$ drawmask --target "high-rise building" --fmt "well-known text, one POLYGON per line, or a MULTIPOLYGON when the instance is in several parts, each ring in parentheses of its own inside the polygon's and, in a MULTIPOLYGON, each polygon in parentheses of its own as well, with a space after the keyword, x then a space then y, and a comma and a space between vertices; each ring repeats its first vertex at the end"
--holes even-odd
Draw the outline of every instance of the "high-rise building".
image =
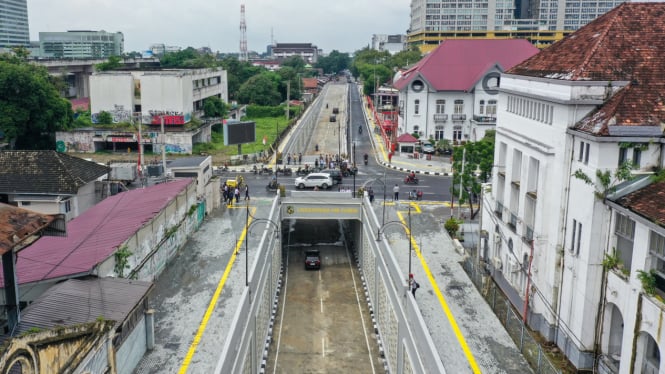
POLYGON ((418 46, 424 53, 433 50, 442 40, 461 38, 465 39, 482 38, 520 38, 529 40, 538 47, 545 47, 585 25, 626 0, 593 1, 589 2, 562 0, 412 0, 410 28, 408 32, 408 44, 418 46))
POLYGON ((119 56, 123 53, 124 41, 124 37, 121 32, 111 33, 104 31, 69 31, 65 32, 39 32, 40 50, 40 56, 45 57, 68 58, 107 58, 114 55, 119 56))
POLYGON ((28 47, 30 43, 29 36, 29 30, 27 4, 27 0, 0 0, 0 49, 16 46, 23 46, 28 47))

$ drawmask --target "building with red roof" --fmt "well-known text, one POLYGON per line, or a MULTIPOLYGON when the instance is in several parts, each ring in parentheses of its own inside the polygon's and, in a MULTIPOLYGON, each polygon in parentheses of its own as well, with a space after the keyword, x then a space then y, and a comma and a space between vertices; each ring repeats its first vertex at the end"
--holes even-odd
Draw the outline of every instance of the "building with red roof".
POLYGON ((404 133, 418 133, 421 139, 460 141, 464 140, 473 141, 481 139, 487 129, 493 129, 496 123, 496 114, 499 80, 501 73, 539 52, 529 41, 513 39, 501 40, 485 40, 446 40, 435 50, 427 55, 412 67, 397 74, 392 85, 399 90, 399 114, 398 135, 404 133))
MULTIPOLYGON (((151 281, 159 274, 170 258, 202 220, 202 214, 191 214, 190 208, 194 206, 204 210, 197 202, 196 183, 190 177, 139 189, 126 191, 107 198, 68 223, 66 237, 43 237, 17 254, 16 273, 21 301, 28 302, 34 300, 55 283, 71 278, 98 277, 120 277, 151 281), (128 256, 115 256, 119 251, 128 256)), ((0 286, 4 288, 4 281, 0 286)))
POLYGON ((532 329, 557 345, 577 370, 607 373, 665 373, 665 364, 661 359, 665 343, 662 324, 665 315, 665 215, 665 185, 656 182, 665 164, 665 125, 665 65, 661 56, 665 50, 665 2, 639 3, 628 2, 620 5, 543 51, 508 69, 501 77, 492 188, 484 193, 481 229, 489 235, 482 255, 492 276, 532 329))

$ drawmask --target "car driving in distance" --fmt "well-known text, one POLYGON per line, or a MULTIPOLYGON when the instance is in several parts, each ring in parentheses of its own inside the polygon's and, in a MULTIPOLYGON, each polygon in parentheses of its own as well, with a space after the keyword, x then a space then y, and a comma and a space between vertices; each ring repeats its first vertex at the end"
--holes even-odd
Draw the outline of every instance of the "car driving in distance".
POLYGON ((306 270, 311 269, 320 269, 321 267, 321 261, 320 252, 317 250, 307 250, 305 253, 305 268, 306 270))
POLYGON ((326 173, 311 173, 306 176, 297 177, 294 184, 296 188, 302 189, 307 188, 312 188, 316 187, 322 189, 327 189, 331 187, 334 183, 330 175, 326 173))

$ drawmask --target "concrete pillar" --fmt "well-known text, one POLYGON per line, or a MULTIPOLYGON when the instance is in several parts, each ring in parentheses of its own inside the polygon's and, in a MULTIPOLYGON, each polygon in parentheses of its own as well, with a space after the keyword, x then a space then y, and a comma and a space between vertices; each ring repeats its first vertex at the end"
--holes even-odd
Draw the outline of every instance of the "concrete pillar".
POLYGON ((155 313, 154 309, 150 309, 145 312, 146 324, 146 346, 148 350, 152 350, 154 347, 154 339, 155 341, 154 335, 154 313, 155 313))

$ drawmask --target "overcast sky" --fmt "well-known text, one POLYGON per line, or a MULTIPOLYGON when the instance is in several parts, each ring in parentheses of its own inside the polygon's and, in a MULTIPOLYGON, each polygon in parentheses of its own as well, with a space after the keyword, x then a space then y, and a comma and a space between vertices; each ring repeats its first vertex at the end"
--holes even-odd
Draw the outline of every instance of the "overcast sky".
POLYGON ((28 0, 28 14, 31 41, 39 41, 38 32, 60 32, 70 30, 104 30, 108 32, 123 32, 125 40, 124 51, 146 51, 151 44, 158 43, 183 47, 196 47, 209 46, 213 51, 228 52, 238 52, 240 37, 240 4, 244 3, 247 28, 247 44, 250 51, 264 52, 271 41, 271 31, 275 42, 286 43, 312 43, 327 53, 333 50, 351 53, 370 44, 372 34, 404 34, 409 26, 410 0, 335 0, 331 1, 315 0, 147 0, 28 0))

